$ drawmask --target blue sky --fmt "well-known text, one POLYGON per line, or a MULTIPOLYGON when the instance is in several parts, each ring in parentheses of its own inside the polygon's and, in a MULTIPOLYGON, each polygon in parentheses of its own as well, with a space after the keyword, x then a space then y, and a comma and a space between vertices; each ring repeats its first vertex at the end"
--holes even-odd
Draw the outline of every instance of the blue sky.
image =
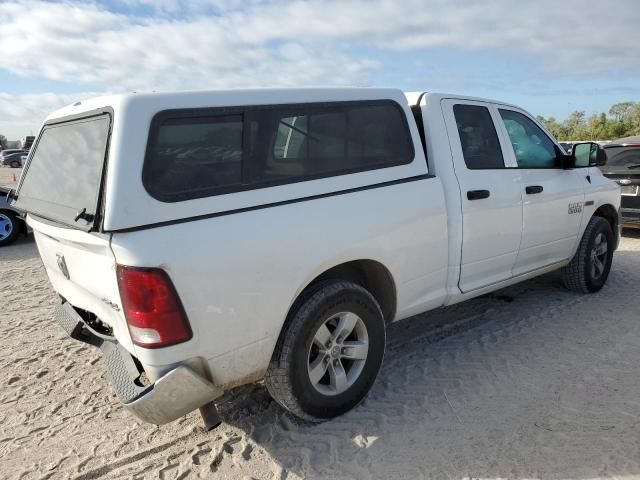
POLYGON ((614 9, 602 0, 521 2, 517 1, 415 0, 142 0, 80 1, 4 0, 0 2, 0 52, 0 132, 13 140, 37 130, 47 112, 89 96, 116 92, 274 86, 386 86, 409 90, 441 91, 487 97, 518 104, 533 113, 563 119, 570 111, 583 110, 588 114, 607 110, 611 104, 625 100, 640 101, 640 4, 635 0, 616 1, 614 9))

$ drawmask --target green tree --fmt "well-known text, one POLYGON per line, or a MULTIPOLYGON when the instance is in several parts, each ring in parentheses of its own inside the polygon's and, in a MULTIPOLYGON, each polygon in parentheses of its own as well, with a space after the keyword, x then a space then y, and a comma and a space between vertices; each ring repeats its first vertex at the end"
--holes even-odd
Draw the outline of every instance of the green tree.
POLYGON ((609 115, 613 117, 617 121, 623 121, 628 118, 629 118, 631 113, 633 109, 636 104, 630 101, 625 101, 627 102, 623 102, 615 104, 609 109, 609 115))
POLYGON ((575 111, 563 122, 567 133, 567 140, 578 140, 587 138, 589 135, 589 131, 585 117, 585 111, 575 111))
POLYGON ((630 135, 640 135, 640 103, 636 103, 631 109, 629 113, 630 121, 630 135))
POLYGON ((542 123, 548 131, 552 133, 557 139, 564 139, 566 131, 565 132, 562 124, 557 121, 554 117, 545 118, 541 116, 537 116, 538 121, 542 123))
POLYGON ((552 117, 546 118, 538 115, 538 119, 559 141, 570 140, 612 140, 617 138, 640 134, 640 102, 627 101, 612 105, 607 113, 603 112, 591 115, 587 118, 584 111, 577 111, 572 113, 563 121, 559 121, 552 117))
POLYGON ((1 134, 0 135, 0 147, 3 149, 5 149, 7 145, 7 140, 5 136, 1 134))
POLYGON ((608 125, 606 114, 603 111, 603 113, 591 115, 587 120, 586 124, 587 130, 587 137, 584 139, 594 140, 598 140, 609 136, 608 125))

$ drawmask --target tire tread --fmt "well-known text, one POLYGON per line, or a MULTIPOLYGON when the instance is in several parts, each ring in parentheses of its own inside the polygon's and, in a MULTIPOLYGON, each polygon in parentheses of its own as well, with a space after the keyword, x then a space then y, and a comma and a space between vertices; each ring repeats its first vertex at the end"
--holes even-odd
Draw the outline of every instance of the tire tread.
POLYGON ((576 253, 569 264, 562 269, 562 277, 565 288, 578 293, 589 293, 593 292, 589 288, 586 275, 588 252, 588 245, 595 231, 604 223, 608 226, 608 222, 603 217, 593 216, 589 222, 582 237, 576 253))
POLYGON ((355 290, 367 297, 378 310, 382 319, 382 312, 376 300, 366 289, 352 282, 327 280, 311 287, 308 291, 304 293, 294 302, 273 355, 264 380, 267 389, 274 400, 285 409, 294 415, 308 422, 319 423, 327 419, 316 417, 305 412, 301 407, 293 391, 292 385, 289 379, 291 351, 293 347, 293 343, 301 336, 304 325, 304 320, 330 297, 347 290, 355 290))

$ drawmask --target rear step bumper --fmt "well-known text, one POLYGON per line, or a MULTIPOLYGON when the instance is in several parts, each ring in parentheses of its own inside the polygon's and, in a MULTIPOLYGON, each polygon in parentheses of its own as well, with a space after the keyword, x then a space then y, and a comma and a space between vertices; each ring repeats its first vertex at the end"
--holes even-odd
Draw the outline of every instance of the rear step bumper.
POLYGON ((101 349, 104 357, 108 379, 120 401, 140 419, 153 424, 166 424, 212 401, 223 393, 222 389, 216 386, 187 366, 178 364, 152 384, 144 386, 139 383, 140 373, 131 355, 112 337, 99 334, 89 327, 68 302, 64 302, 55 309, 54 318, 70 337, 101 349))

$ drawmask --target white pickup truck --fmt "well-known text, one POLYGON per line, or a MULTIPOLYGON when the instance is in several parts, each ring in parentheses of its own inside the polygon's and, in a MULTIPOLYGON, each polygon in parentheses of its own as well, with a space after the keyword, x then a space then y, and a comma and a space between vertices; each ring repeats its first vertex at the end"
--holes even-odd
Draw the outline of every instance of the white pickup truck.
POLYGON ((162 425, 200 407, 209 424, 215 419, 214 400, 227 389, 263 379, 274 400, 297 416, 312 421, 334 417, 354 407, 372 387, 384 357, 386 324, 443 306, 453 304, 561 268, 566 287, 584 293, 599 291, 607 279, 620 233, 620 188, 601 174, 602 153, 595 143, 578 144, 568 156, 546 130, 526 111, 502 102, 435 93, 406 94, 393 89, 287 89, 119 95, 82 101, 49 115, 38 135, 14 198, 16 206, 26 211, 48 276, 61 301, 54 316, 73 338, 102 348, 109 380, 121 401, 143 420, 162 425))

